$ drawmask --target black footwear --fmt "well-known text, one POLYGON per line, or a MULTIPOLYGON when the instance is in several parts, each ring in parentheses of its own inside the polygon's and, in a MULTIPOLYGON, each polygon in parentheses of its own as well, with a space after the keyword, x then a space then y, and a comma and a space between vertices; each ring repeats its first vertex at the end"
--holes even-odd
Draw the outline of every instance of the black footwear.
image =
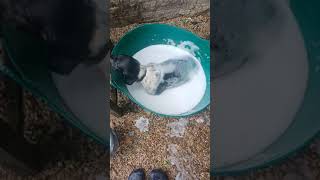
POLYGON ((156 170, 152 170, 149 175, 151 180, 168 180, 168 177, 166 173, 160 169, 154 169, 156 170))
POLYGON ((146 178, 146 177, 145 173, 143 169, 137 169, 133 171, 132 171, 128 178, 128 180, 145 180, 146 178))

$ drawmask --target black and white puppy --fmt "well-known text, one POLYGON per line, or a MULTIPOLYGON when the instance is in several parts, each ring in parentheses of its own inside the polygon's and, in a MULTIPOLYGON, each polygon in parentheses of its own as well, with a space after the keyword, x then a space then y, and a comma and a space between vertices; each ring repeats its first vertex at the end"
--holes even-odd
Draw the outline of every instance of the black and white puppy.
POLYGON ((109 34, 107 10, 107 2, 103 0, 0 0, 0 24, 4 24, 9 23, 14 25, 20 29, 32 33, 37 37, 47 41, 49 53, 48 66, 51 71, 61 74, 69 74, 79 63, 92 64, 96 64, 105 58, 111 47, 109 39, 109 34))
POLYGON ((137 60, 130 56, 121 55, 117 56, 111 56, 111 63, 114 70, 119 72, 123 79, 125 84, 131 85, 135 82, 140 82, 147 93, 153 95, 159 95, 167 89, 177 87, 189 81, 195 74, 199 70, 198 66, 194 60, 190 56, 172 58, 158 64, 152 63, 145 65, 141 65, 137 60))

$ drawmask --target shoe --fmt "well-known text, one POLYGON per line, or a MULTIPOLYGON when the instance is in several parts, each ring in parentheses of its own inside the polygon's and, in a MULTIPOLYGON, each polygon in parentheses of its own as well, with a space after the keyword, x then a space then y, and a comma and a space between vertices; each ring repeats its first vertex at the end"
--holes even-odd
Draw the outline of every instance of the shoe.
POLYGON ((154 169, 156 170, 152 170, 149 175, 150 179, 153 180, 167 180, 169 179, 166 173, 160 169, 154 169))
POLYGON ((133 171, 132 171, 128 178, 128 180, 145 180, 146 178, 146 177, 145 173, 143 169, 137 169, 133 171))

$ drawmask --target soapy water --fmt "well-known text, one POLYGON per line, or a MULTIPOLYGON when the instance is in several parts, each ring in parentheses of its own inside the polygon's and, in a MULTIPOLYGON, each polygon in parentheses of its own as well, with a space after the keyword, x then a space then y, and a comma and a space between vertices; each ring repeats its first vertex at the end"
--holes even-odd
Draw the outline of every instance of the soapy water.
POLYGON ((137 82, 132 85, 127 85, 128 90, 132 97, 145 107, 155 112, 168 115, 178 115, 189 111, 195 107, 201 100, 205 93, 206 87, 206 79, 205 74, 199 61, 191 54, 189 52, 177 47, 170 45, 153 45, 145 48, 136 53, 133 57, 139 61, 142 65, 146 65, 150 63, 160 63, 172 58, 179 57, 191 57, 195 61, 199 68, 196 74, 186 83, 174 88, 168 89, 159 95, 155 96, 147 93, 142 86, 141 83, 137 82))

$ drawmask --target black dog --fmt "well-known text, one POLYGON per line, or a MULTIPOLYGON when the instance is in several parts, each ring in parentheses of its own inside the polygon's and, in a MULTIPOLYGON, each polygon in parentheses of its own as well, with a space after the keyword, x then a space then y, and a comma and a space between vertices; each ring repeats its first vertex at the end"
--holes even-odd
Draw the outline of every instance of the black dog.
POLYGON ((112 56, 111 54, 111 65, 113 70, 119 72, 119 73, 122 77, 123 80, 125 84, 132 85, 133 83, 138 81, 142 79, 144 77, 139 77, 140 69, 141 71, 141 66, 139 62, 137 60, 130 56, 122 55, 112 56))
POLYGON ((79 63, 92 64, 96 64, 105 58, 112 45, 109 40, 108 29, 107 3, 103 0, 0 0, 0 25, 8 23, 22 30, 32 33, 37 37, 42 39, 47 42, 49 53, 48 66, 51 71, 61 74, 69 74, 79 63))

